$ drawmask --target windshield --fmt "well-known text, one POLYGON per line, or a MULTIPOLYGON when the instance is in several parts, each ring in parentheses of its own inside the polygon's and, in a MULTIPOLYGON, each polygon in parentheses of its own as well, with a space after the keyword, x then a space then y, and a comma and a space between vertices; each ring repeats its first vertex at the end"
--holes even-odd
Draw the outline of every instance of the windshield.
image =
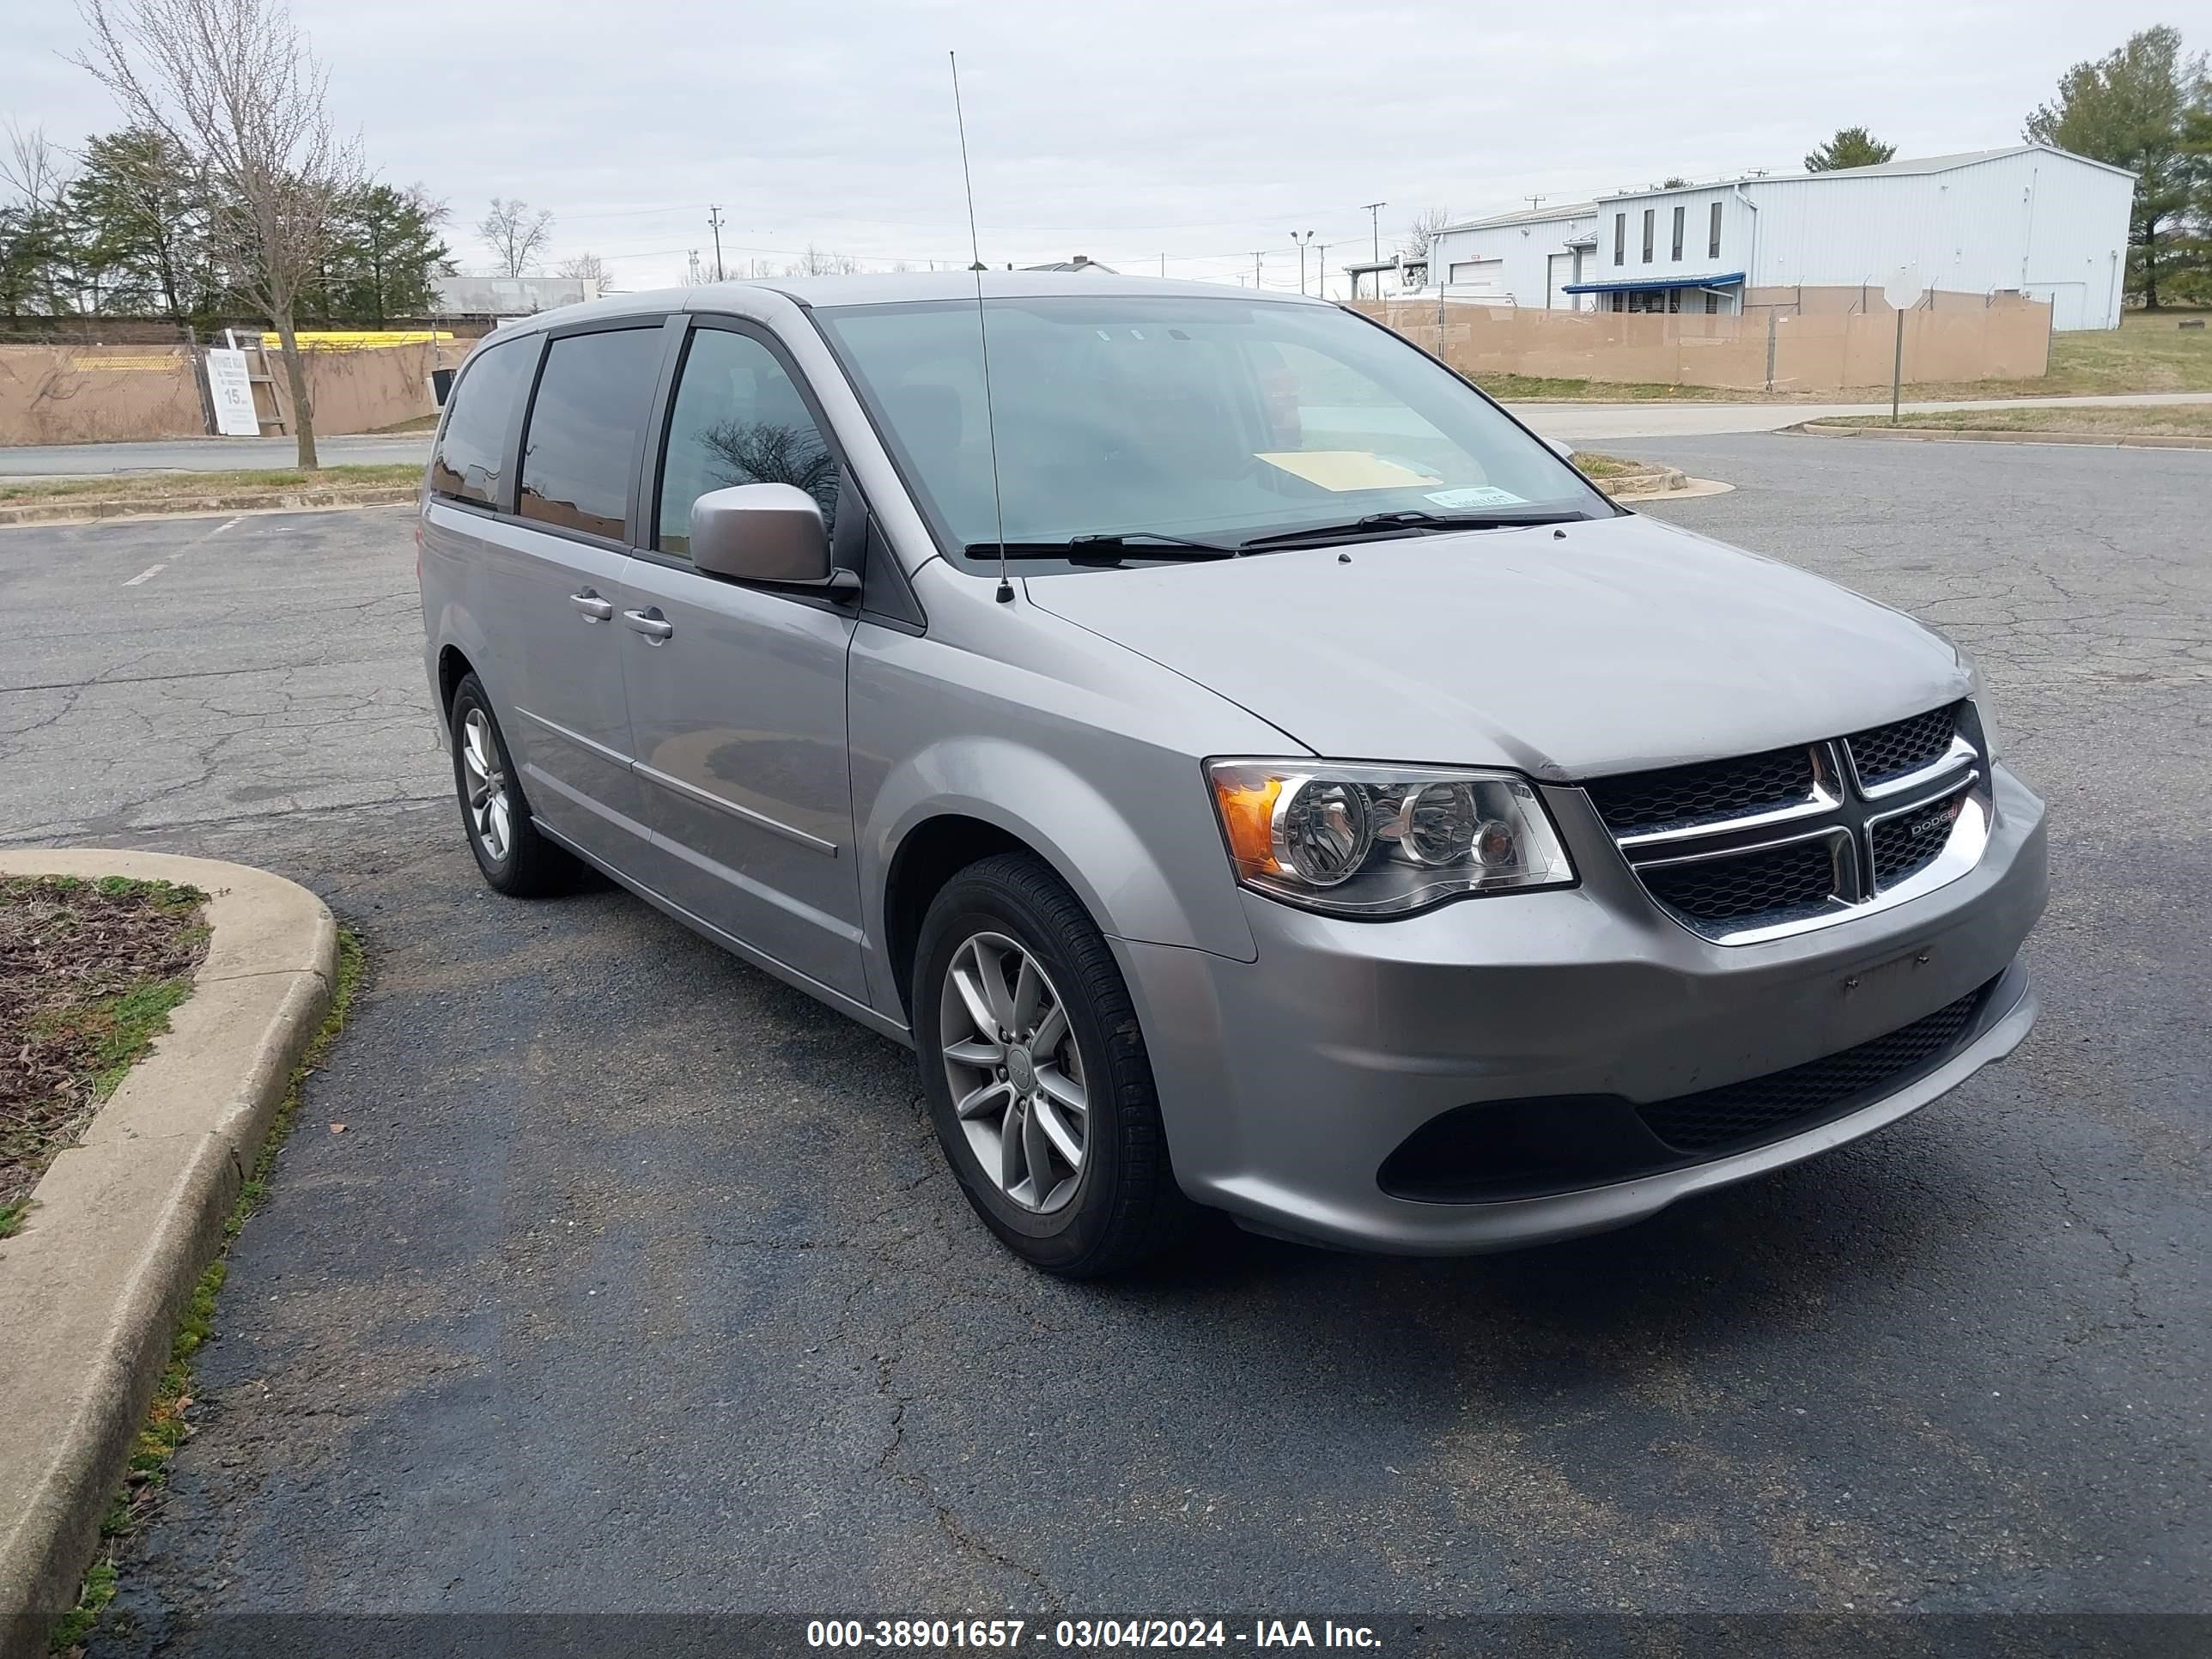
MULTIPOLYGON (((1042 553, 1081 538, 1152 535, 1224 546, 1303 529, 1391 534, 1389 526, 1351 527, 1374 514, 1500 520, 1610 516, 1614 509, 1574 471, 1455 376, 1385 330, 1334 307, 1184 296, 1073 296, 988 301, 988 350, 1006 541, 1042 553)), ((843 360, 946 553, 994 556, 998 537, 975 301, 826 307, 814 313, 843 360)), ((1131 542, 1127 557, 1164 556, 1171 550, 1131 542)))

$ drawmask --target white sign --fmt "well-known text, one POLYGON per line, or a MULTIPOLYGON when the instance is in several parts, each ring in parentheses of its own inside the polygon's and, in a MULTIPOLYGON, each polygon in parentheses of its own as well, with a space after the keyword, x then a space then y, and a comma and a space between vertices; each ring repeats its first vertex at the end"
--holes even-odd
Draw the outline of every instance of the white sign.
POLYGON ((228 436, 259 436, 261 428, 255 405, 246 355, 243 350, 213 347, 206 352, 207 380, 218 434, 228 436))
POLYGON ((1883 289, 1884 297, 1894 310, 1904 311, 1919 303, 1925 292, 1925 285, 1917 265, 1906 265, 1897 270, 1885 283, 1883 289))

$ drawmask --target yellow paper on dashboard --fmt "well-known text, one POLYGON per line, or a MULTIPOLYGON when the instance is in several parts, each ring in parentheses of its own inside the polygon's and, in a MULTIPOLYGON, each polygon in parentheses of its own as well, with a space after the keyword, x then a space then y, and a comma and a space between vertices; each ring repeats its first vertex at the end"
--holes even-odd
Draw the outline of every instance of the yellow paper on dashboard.
POLYGON ((1307 451, 1258 453, 1255 458, 1333 493, 1432 484, 1438 481, 1433 477, 1365 451, 1307 451))

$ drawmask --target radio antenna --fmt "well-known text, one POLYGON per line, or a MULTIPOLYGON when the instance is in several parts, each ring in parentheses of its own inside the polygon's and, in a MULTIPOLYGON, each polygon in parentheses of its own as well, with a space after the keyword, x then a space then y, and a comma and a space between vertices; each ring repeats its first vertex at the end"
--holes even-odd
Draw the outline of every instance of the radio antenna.
POLYGON ((957 52, 949 52, 971 241, 971 268, 975 284, 983 394, 999 550, 1000 578, 995 597, 998 603, 1011 603, 1015 596, 1007 573, 1007 551, 1004 526, 1003 500, 1000 479, 988 360, 988 328, 982 281, 984 267, 981 259, 972 185, 957 71, 957 52))

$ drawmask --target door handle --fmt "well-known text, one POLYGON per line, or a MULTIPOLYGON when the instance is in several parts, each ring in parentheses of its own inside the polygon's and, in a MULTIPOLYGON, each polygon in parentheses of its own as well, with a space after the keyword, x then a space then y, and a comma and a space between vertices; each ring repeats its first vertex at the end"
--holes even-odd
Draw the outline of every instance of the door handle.
POLYGON ((673 625, 653 608, 644 611, 629 610, 623 613, 624 621, 633 630, 643 635, 656 643, 665 641, 674 632, 673 625))
POLYGON ((571 595, 571 602, 587 622, 602 622, 611 619, 614 612, 614 605, 587 588, 571 595))

